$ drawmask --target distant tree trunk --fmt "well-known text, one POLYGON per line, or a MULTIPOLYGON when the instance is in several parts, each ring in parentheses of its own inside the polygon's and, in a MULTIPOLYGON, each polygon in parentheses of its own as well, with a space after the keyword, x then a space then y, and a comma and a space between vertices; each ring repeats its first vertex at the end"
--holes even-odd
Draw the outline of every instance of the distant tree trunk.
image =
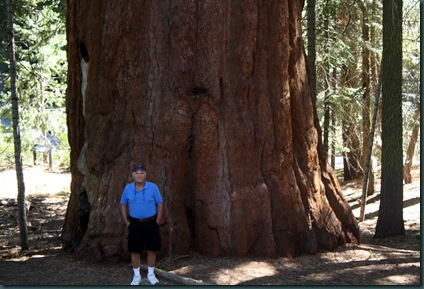
MULTIPOLYGON (((329 134, 330 132, 332 136, 331 140, 332 139, 331 143, 329 143, 329 150, 331 151, 330 156, 331 154, 331 162, 330 162, 333 169, 335 168, 336 156, 336 122, 337 124, 336 115, 335 105, 332 101, 331 103, 330 110, 330 121, 331 121, 329 129, 329 134)), ((337 87, 337 68, 333 66, 332 71, 332 76, 330 84, 332 91, 336 92, 338 88, 337 87)))
POLYGON ((13 8, 11 0, 6 0, 8 19, 8 28, 9 46, 10 70, 10 82, 12 105, 13 135, 14 139, 15 165, 17 179, 18 193, 17 200, 18 198, 18 218, 20 234, 20 241, 21 249, 24 250, 28 249, 27 217, 25 203, 25 187, 23 175, 20 132, 19 121, 19 105, 16 84, 16 63, 14 47, 13 8))
POLYGON ((405 234, 405 230, 403 220, 403 162, 402 139, 402 0, 389 0, 383 2, 383 45, 382 68, 382 162, 381 183, 380 204, 378 218, 375 233, 375 238, 380 238, 405 234))
POLYGON ((330 123, 330 116, 331 112, 330 99, 330 88, 327 84, 326 87, 324 95, 324 120, 323 127, 324 139, 323 143, 326 154, 328 154, 329 150, 329 143, 330 123))
POLYGON ((331 130, 333 137, 333 139, 330 146, 331 150, 331 159, 330 163, 333 169, 335 168, 336 154, 336 143, 335 139, 336 135, 336 115, 335 110, 332 110, 331 113, 331 130))
POLYGON ((404 168, 404 180, 406 184, 408 184, 412 182, 411 168, 412 168, 415 149, 416 144, 420 127, 420 99, 418 98, 414 115, 415 123, 413 127, 413 128, 410 140, 407 150, 406 154, 406 158, 404 168))
MULTIPOLYGON (((356 101, 353 100, 353 96, 349 94, 346 96, 352 99, 352 100, 344 100, 341 105, 344 112, 344 115, 342 121, 342 132, 343 146, 347 149, 344 153, 344 181, 361 178, 362 174, 361 161, 362 150, 361 143, 361 129, 356 116, 358 115, 360 109, 356 101)), ((350 88, 357 87, 358 85, 355 80, 356 68, 356 62, 352 62, 342 66, 341 73, 341 82, 343 87, 350 88)), ((353 56, 357 52, 352 52, 353 56)))
MULTIPOLYGON (((372 169, 372 151, 375 134, 377 120, 379 107, 381 90, 379 85, 378 86, 377 93, 375 99, 373 113, 372 123, 371 127, 370 136, 369 147, 367 151, 367 158, 365 161, 365 168, 363 181, 362 188, 362 194, 361 196, 359 221, 362 222, 365 220, 365 212, 367 197, 369 195, 368 191, 369 187, 368 181, 373 182, 374 181, 372 169)), ((381 83, 381 77, 378 82, 381 83)))
POLYGON ((324 62, 323 66, 324 70, 324 110, 323 133, 323 146, 324 150, 328 155, 329 145, 329 135, 330 113, 330 103, 329 99, 330 89, 330 51, 329 47, 330 39, 329 26, 330 18, 329 20, 330 14, 330 9, 328 9, 329 5, 329 1, 325 1, 325 7, 326 7, 324 15, 324 62))
POLYGON ((362 15, 361 28, 362 26, 362 39, 363 43, 362 50, 362 73, 361 77, 362 83, 362 87, 364 90, 362 98, 362 155, 361 166, 363 171, 366 166, 370 166, 369 173, 369 178, 367 181, 368 185, 367 192, 368 195, 372 195, 374 192, 374 181, 372 165, 372 161, 367 165, 368 154, 370 146, 370 135, 371 121, 370 112, 371 102, 370 93, 371 89, 370 82, 370 52, 368 46, 370 41, 369 37, 368 8, 365 3, 360 0, 357 2, 360 8, 362 15))
MULTIPOLYGON (((379 81, 381 84, 380 73, 380 64, 379 62, 380 58, 376 51, 371 50, 370 53, 370 82, 372 93, 372 95, 377 95, 378 85, 379 81)), ((381 23, 381 18, 377 12, 381 10, 378 6, 378 0, 373 0, 371 6, 371 23, 381 23)), ((381 39, 380 35, 377 35, 375 25, 370 25, 370 42, 372 47, 376 47, 380 43, 381 39)))
POLYGON ((362 174, 360 161, 361 159, 361 152, 360 127, 356 120, 353 116, 357 115, 357 106, 354 102, 348 101, 343 101, 342 106, 344 112, 344 116, 342 120, 342 132, 343 146, 348 150, 343 152, 344 167, 343 171, 344 181, 346 181, 360 178, 362 174))
POLYGON ((304 253, 316 253, 321 249, 330 250, 341 244, 360 241, 357 222, 341 192, 336 176, 326 160, 321 141, 316 110, 313 100, 302 39, 300 21, 304 1, 87 1, 67 0, 67 21, 69 69, 67 99, 67 108, 71 151, 72 190, 63 233, 63 247, 72 249, 79 258, 94 257, 98 260, 128 258, 125 227, 119 213, 119 201, 124 185, 131 180, 130 167, 139 162, 146 164, 149 180, 157 183, 164 198, 166 223, 160 227, 163 239, 162 254, 185 254, 192 248, 201 254, 213 256, 294 256, 304 253))
POLYGON ((311 92, 313 97, 313 101, 316 102, 316 0, 307 0, 307 33, 308 43, 307 47, 308 55, 307 53, 310 70, 311 84, 311 92))
MULTIPOLYGON (((376 95, 381 94, 380 57, 375 51, 371 50, 370 53, 370 66, 371 76, 370 80, 372 95, 376 95)), ((371 6, 371 23, 381 23, 381 18, 379 14, 380 8, 377 0, 373 0, 371 6)), ((377 33, 376 29, 376 25, 370 25, 370 39, 372 47, 377 47, 381 41, 381 36, 377 33)), ((381 137, 381 101, 379 101, 379 110, 377 115, 377 119, 376 126, 374 134, 374 139, 377 139, 377 135, 381 137)), ((381 145, 377 142, 373 144, 373 156, 381 156, 381 145)), ((375 175, 372 172, 369 177, 374 179, 368 181, 374 184, 375 175)))

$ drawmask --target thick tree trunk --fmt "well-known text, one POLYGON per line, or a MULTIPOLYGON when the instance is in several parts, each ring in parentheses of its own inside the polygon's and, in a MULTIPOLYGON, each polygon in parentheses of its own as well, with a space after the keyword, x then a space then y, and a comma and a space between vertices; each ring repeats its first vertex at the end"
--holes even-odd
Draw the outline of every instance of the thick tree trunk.
POLYGON ((390 0, 383 3, 383 47, 382 70, 382 161, 380 202, 378 218, 374 237, 380 238, 405 234, 403 215, 403 161, 402 138, 402 0, 390 0))
POLYGON ((249 255, 294 256, 303 253, 315 253, 320 249, 332 249, 339 245, 359 241, 358 226, 350 208, 341 193, 340 187, 332 170, 327 164, 320 139, 315 107, 312 100, 300 27, 302 1, 84 1, 68 0, 67 13, 69 72, 67 100, 70 143, 72 148, 72 192, 63 235, 65 249, 75 247, 79 257, 94 256, 98 259, 117 259, 127 256, 125 227, 120 216, 118 206, 123 187, 130 179, 130 167, 139 161, 147 166, 149 180, 157 183, 164 198, 166 223, 161 227, 163 241, 162 254, 183 254, 193 248, 201 254, 216 256, 224 255, 245 256, 249 255), (80 218, 78 212, 89 212, 89 219, 80 218), (82 229, 84 221, 88 229, 82 229))

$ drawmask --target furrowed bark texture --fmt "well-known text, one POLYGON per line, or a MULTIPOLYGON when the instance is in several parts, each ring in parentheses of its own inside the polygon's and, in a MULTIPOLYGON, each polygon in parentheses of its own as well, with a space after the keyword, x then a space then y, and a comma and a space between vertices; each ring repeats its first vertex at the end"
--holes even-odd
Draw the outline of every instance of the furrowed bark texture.
POLYGON ((301 34, 300 20, 303 1, 149 1, 84 1, 68 0, 67 18, 69 67, 68 110, 69 138, 72 149, 72 192, 63 235, 64 248, 73 248, 80 257, 93 256, 98 260, 128 258, 125 227, 119 213, 119 200, 125 184, 131 181, 130 169, 135 163, 143 163, 148 169, 148 180, 157 183, 164 198, 166 223, 161 227, 163 246, 161 254, 183 254, 193 248, 201 254, 213 256, 231 255, 236 256, 294 256, 304 253, 315 253, 320 249, 332 249, 339 245, 359 241, 358 226, 349 206, 342 195, 339 184, 322 151, 315 108, 312 99, 301 34))

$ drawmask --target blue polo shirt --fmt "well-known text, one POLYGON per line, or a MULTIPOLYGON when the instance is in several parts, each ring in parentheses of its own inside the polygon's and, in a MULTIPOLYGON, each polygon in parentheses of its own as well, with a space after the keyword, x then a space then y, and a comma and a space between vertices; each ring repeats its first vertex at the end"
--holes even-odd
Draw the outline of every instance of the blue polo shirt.
POLYGON ((136 190, 136 186, 135 182, 129 184, 125 186, 121 199, 120 204, 126 205, 129 204, 130 216, 134 218, 148 218, 154 216, 157 212, 156 204, 164 202, 156 184, 146 181, 143 188, 139 191, 136 190))

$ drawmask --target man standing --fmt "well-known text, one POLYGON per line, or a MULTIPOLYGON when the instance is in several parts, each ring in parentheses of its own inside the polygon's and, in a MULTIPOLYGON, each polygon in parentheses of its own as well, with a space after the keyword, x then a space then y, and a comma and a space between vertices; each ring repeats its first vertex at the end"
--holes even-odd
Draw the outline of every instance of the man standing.
POLYGON ((138 285, 141 283, 140 268, 140 256, 143 251, 147 249, 147 260, 148 270, 147 279, 153 286, 159 282, 154 273, 154 269, 156 262, 156 252, 160 250, 161 246, 161 239, 159 230, 159 226, 163 213, 163 199, 156 184, 146 181, 147 172, 143 165, 135 165, 132 171, 132 177, 136 181, 125 186, 120 203, 121 214, 129 231, 128 236, 128 251, 131 252, 131 260, 134 272, 134 276, 131 285, 138 285))

